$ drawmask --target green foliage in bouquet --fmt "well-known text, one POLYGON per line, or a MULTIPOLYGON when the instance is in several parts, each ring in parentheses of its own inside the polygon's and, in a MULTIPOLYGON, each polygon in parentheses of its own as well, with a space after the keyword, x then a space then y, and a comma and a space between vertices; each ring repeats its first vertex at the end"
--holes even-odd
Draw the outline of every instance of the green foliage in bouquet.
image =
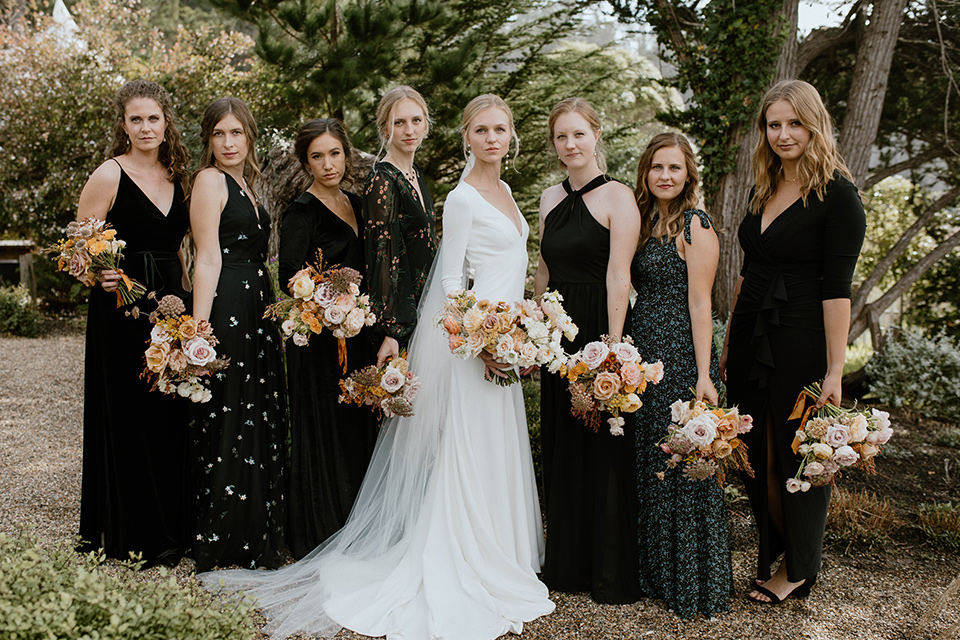
POLYGON ((199 586, 183 588, 161 568, 158 582, 139 582, 128 569, 115 574, 99 568, 105 558, 98 554, 78 555, 64 542, 46 549, 30 531, 11 536, 0 534, 0 637, 11 640, 96 638, 100 640, 135 640, 165 638, 184 640, 209 640, 254 638, 254 632, 247 623, 253 606, 233 599, 227 604, 215 600, 199 586))
POLYGON ((23 284, 15 286, 0 287, 0 333, 4 333, 27 337, 37 337, 41 332, 43 325, 43 318, 36 303, 31 297, 29 292, 23 284))
POLYGON ((895 342, 891 342, 867 364, 871 392, 882 402, 892 406, 906 408, 924 415, 960 421, 960 397, 957 393, 956 382, 960 377, 960 344, 946 335, 929 337, 916 330, 907 330, 895 342))

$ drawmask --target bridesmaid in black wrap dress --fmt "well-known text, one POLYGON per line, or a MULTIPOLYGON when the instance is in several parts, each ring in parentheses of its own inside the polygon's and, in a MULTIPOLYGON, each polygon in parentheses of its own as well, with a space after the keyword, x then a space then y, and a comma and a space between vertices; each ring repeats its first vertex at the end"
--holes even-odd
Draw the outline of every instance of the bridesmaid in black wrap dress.
MULTIPOLYGON (((543 491, 547 525, 543 579, 550 589, 569 592, 589 591, 596 602, 615 604, 635 602, 639 596, 637 582, 635 439, 631 420, 624 427, 624 436, 614 436, 603 427, 596 434, 570 413, 570 398, 565 381, 558 375, 543 372, 541 383, 541 420, 543 491)), ((562 294, 565 308, 579 329, 576 340, 563 346, 570 353, 605 334, 618 341, 622 337, 629 306, 630 264, 639 238, 639 216, 632 190, 604 175, 598 163, 600 126, 596 112, 583 98, 571 98, 556 104, 549 118, 549 137, 570 177, 542 193, 540 208, 541 256, 535 284, 537 296, 549 288, 562 294)))
MULTIPOLYGON (((296 560, 303 557, 344 525, 363 479, 377 436, 377 416, 370 408, 339 402, 339 381, 344 375, 338 359, 338 340, 328 331, 311 336, 308 346, 298 347, 288 340, 286 349, 290 408, 290 457, 287 473, 287 543, 296 560)), ((300 269, 316 263, 318 250, 322 251, 323 267, 350 267, 365 275, 364 229, 359 196, 340 190, 340 183, 349 169, 350 143, 341 121, 334 119, 316 119, 302 125, 293 148, 304 169, 314 177, 312 185, 285 210, 280 231, 279 282, 283 288, 300 269)), ((359 369, 376 361, 366 329, 359 334, 346 341, 348 371, 359 369)), ((361 292, 366 288, 365 279, 361 283, 361 292)))
POLYGON ((816 580, 821 563, 823 537, 831 487, 815 487, 806 492, 787 493, 785 480, 795 475, 799 461, 790 446, 799 422, 787 420, 803 386, 823 379, 823 392, 816 404, 839 403, 847 334, 849 330, 851 283, 865 231, 865 216, 857 188, 835 146, 830 119, 816 90, 804 81, 779 82, 765 94, 757 120, 760 137, 753 161, 756 184, 750 199, 750 208, 737 233, 745 255, 721 364, 728 384, 729 400, 756 420, 754 429, 744 437, 756 478, 744 478, 759 532, 759 552, 756 584, 749 598, 762 603, 777 603, 788 597, 806 597, 816 580), (772 578, 769 569, 782 553, 783 559, 772 578))
MULTIPOLYGON (((145 313, 136 318, 130 316, 131 306, 117 307, 118 272, 104 271, 99 285, 90 294, 85 355, 83 475, 79 532, 83 550, 103 548, 107 556, 126 559, 130 552, 141 553, 148 566, 160 562, 174 567, 190 544, 190 504, 186 479, 187 400, 150 391, 150 383, 139 377, 144 368, 144 351, 152 329, 145 313)), ((116 98, 117 115, 109 159, 92 174, 79 199, 78 221, 94 216, 111 224, 125 244, 122 272, 142 283, 159 298, 170 293, 186 299, 189 286, 182 265, 180 247, 189 222, 182 183, 187 177, 188 155, 174 122, 169 94, 156 83, 138 80, 123 85, 116 98)), ((134 304, 149 312, 151 305, 143 300, 134 304)))

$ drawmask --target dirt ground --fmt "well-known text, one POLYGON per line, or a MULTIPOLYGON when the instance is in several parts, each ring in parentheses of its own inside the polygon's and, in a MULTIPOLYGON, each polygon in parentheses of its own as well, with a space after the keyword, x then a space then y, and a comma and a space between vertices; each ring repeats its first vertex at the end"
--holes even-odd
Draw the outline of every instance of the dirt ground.
MULTIPOLYGON (((958 637, 955 630, 948 636, 944 632, 960 624, 960 602, 955 598, 938 608, 926 626, 919 623, 954 578, 960 574, 960 557, 933 548, 916 528, 916 505, 927 501, 960 503, 960 450, 935 444, 945 424, 898 414, 893 446, 877 464, 878 474, 870 477, 853 470, 840 481, 848 489, 865 489, 890 500, 903 524, 891 541, 868 548, 836 544, 828 546, 818 584, 807 601, 790 600, 777 607, 756 605, 744 599, 756 549, 746 501, 733 502, 731 513, 735 591, 730 612, 711 620, 681 621, 658 601, 644 600, 630 606, 597 606, 586 595, 551 594, 557 605, 555 613, 526 625, 522 639, 677 639, 686 638, 747 639, 897 639, 958 637)), ((76 533, 79 517, 82 410, 83 338, 74 331, 38 339, 0 338, 0 532, 11 533, 30 522, 42 539, 51 542, 70 538, 76 533)), ((193 561, 183 560, 175 572, 181 582, 193 581, 193 561)), ((138 573, 142 580, 158 580, 157 569, 138 573)), ((337 638, 361 638, 343 631, 337 638)), ((114 565, 110 570, 127 571, 114 565)))

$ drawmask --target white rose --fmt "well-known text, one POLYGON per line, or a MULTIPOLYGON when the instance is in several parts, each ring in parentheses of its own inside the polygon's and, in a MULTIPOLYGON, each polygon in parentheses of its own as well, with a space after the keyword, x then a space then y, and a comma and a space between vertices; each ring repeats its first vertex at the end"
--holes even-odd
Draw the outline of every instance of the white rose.
POLYGON ((299 347, 307 346, 309 339, 307 335, 300 333, 294 333, 292 337, 293 344, 299 347))
POLYGON ((709 413, 705 413, 690 419, 681 429, 680 433, 690 441, 696 447, 704 447, 709 445, 717 438, 717 417, 709 413))
POLYGON ((591 370, 595 370, 601 365, 608 355, 610 350, 604 342, 596 341, 586 344, 581 352, 581 359, 591 370))
POLYGON ((405 383, 407 377, 397 369, 393 367, 387 367, 384 372, 383 376, 381 378, 380 385, 386 392, 391 394, 395 393, 401 389, 405 383))
POLYGON ((324 310, 324 320, 331 325, 339 325, 346 319, 346 315, 340 307, 336 305, 331 305, 324 310))
POLYGON ((313 296, 316 286, 312 278, 305 274, 295 281, 291 289, 293 296, 299 299, 308 300, 313 296))
POLYGON ((364 312, 358 308, 353 308, 347 315, 345 323, 346 331, 352 336, 357 334, 362 328, 364 326, 365 316, 364 312))
POLYGON ((168 342, 173 338, 167 329, 160 325, 155 325, 151 331, 151 341, 155 343, 168 342))
POLYGON ((624 342, 621 342, 614 345, 612 349, 618 360, 622 363, 634 362, 639 358, 639 353, 635 346, 624 342))
POLYGON ((891 426, 888 412, 882 411, 875 409, 871 409, 872 415, 877 421, 877 427, 882 430, 891 426))

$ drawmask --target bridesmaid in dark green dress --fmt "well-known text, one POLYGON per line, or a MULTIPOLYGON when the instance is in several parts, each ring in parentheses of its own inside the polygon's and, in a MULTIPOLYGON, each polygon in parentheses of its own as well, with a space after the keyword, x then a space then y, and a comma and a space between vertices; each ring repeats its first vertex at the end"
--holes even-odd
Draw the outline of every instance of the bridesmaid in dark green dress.
POLYGON ((795 80, 778 83, 765 94, 757 119, 759 138, 753 160, 756 184, 737 236, 745 254, 720 369, 728 383, 729 400, 754 417, 755 427, 743 437, 756 478, 743 477, 760 534, 756 588, 749 597, 761 603, 777 603, 788 597, 806 597, 820 570, 824 530, 831 487, 815 487, 806 492, 787 493, 785 480, 795 475, 800 461, 790 448, 799 421, 787 420, 803 386, 824 379, 818 406, 830 402, 839 405, 842 395, 841 382, 850 317, 851 281, 865 233, 865 216, 858 191, 835 145, 830 118, 814 86, 795 80), (783 560, 771 578, 771 564, 782 554, 783 560))
MULTIPOLYGON (((543 491, 547 525, 543 580, 552 590, 571 592, 588 591, 596 602, 615 604, 635 602, 638 598, 636 528, 635 441, 630 422, 624 428, 625 436, 612 436, 607 428, 594 432, 570 413, 570 395, 561 376, 543 372, 541 383, 541 420, 543 491)), ((598 115, 583 98, 571 98, 556 104, 549 118, 549 134, 562 166, 568 170, 569 178, 543 192, 540 205, 541 254, 535 288, 537 296, 549 288, 564 296, 564 307, 580 330, 575 342, 562 345, 570 353, 605 334, 618 341, 622 336, 629 307, 629 270, 639 234, 639 219, 632 190, 604 175, 599 163, 603 162, 598 115)))
POLYGON ((377 125, 381 142, 387 151, 382 161, 375 164, 367 179, 363 194, 363 216, 367 225, 366 239, 367 283, 377 323, 371 332, 378 350, 377 355, 378 364, 397 354, 409 339, 416 325, 418 304, 438 247, 433 202, 423 173, 414 161, 415 153, 429 131, 429 113, 423 97, 411 87, 400 85, 385 93, 378 106, 377 125))
POLYGON ((665 373, 662 381, 643 392, 643 405, 636 413, 639 550, 640 585, 645 595, 664 600, 669 608, 685 619, 700 613, 706 617, 728 610, 732 584, 728 521, 722 491, 713 478, 691 482, 682 472, 682 466, 667 470, 667 455, 657 446, 671 423, 671 403, 690 398, 692 388, 698 398, 717 403, 718 361, 713 345, 711 294, 719 257, 719 242, 710 217, 698 207, 699 198, 697 162, 688 140, 678 133, 664 133, 653 137, 639 161, 636 193, 641 219, 641 246, 633 262, 632 279, 638 296, 632 314, 632 332, 637 348, 647 361, 662 360, 665 373))
MULTIPOLYGON (((344 375, 338 357, 338 340, 328 331, 311 336, 308 346, 298 347, 288 340, 286 349, 290 408, 290 457, 287 473, 287 542, 294 557, 300 559, 343 526, 354 502, 377 438, 377 416, 370 408, 339 402, 339 381, 344 375)), ((334 119, 316 119, 302 125, 293 148, 304 169, 314 178, 311 186, 285 210, 280 231, 279 282, 283 288, 300 269, 316 263, 318 250, 322 251, 323 267, 349 267, 364 275, 364 222, 360 214, 360 198, 339 188, 349 168, 351 146, 341 121, 334 119)), ((365 329, 346 341, 348 372, 374 363, 375 357, 365 329)))
POLYGON ((281 566, 285 554, 283 500, 286 439, 286 408, 279 335, 273 323, 263 318, 266 306, 275 298, 265 263, 270 227, 269 216, 259 202, 253 183, 258 176, 255 151, 256 125, 245 103, 235 98, 219 98, 206 109, 201 126, 202 155, 191 198, 190 216, 197 249, 193 303, 195 318, 209 320, 219 341, 218 353, 231 359, 228 369, 216 373, 210 385, 213 398, 209 403, 193 405, 191 425, 195 449, 195 478, 197 485, 197 528, 193 549, 198 572, 234 564, 249 568, 281 566))

